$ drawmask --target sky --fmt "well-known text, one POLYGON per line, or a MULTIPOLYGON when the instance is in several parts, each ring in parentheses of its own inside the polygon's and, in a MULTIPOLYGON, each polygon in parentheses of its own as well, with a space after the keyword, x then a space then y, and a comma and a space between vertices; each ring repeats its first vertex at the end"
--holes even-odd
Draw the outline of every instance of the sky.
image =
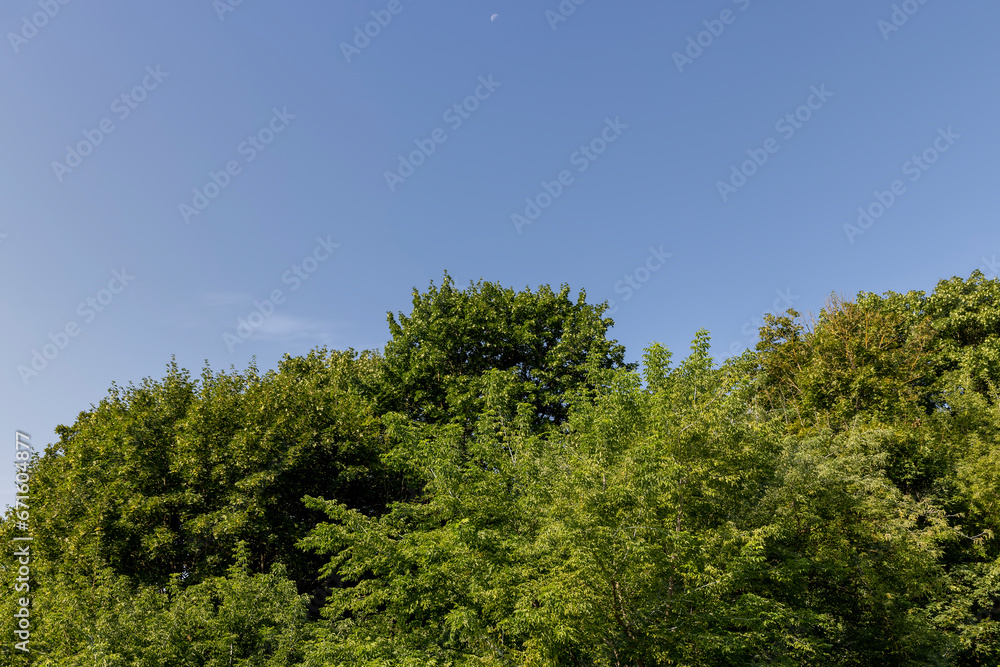
MULTIPOLYGON (((979 270, 993 277, 1000 246, 996 199, 1000 160, 999 4, 992 0, 847 0, 819 3, 722 0, 671 3, 598 0, 364 0, 282 3, 259 0, 180 0, 169 3, 92 3, 68 0, 8 0, 0 6, 0 138, 0 263, 4 325, 0 350, 0 429, 12 462, 16 430, 28 434, 36 452, 58 439, 53 430, 101 401, 111 387, 163 377, 172 358, 197 377, 206 363, 215 369, 275 368, 284 354, 302 355, 316 347, 378 349, 389 339, 386 313, 410 313, 413 291, 440 284, 446 270, 460 288, 482 279, 519 290, 567 284, 591 303, 608 302, 615 337, 633 362, 656 340, 683 359, 698 329, 708 329, 718 362, 754 346, 763 314, 787 309, 816 314, 832 293, 932 291, 937 281, 979 270)), ((0 503, 13 503, 13 475, 0 486, 0 503)))

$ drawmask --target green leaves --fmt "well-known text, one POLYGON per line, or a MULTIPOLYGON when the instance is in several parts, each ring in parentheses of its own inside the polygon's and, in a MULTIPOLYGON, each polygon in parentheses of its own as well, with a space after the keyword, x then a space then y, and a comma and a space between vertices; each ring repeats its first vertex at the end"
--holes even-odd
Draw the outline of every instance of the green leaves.
POLYGON ((303 554, 293 546, 324 516, 301 503, 306 494, 334 497, 369 512, 383 506, 387 494, 378 456, 382 445, 379 424, 371 412, 368 384, 377 373, 377 362, 370 355, 317 351, 302 359, 287 359, 278 370, 262 376, 252 367, 245 373, 215 373, 206 368, 198 382, 173 365, 162 382, 147 380, 138 386, 114 387, 107 398, 70 428, 61 428, 61 441, 47 450, 34 472, 39 498, 32 514, 38 531, 39 546, 56 572, 75 572, 85 560, 102 562, 137 585, 164 587, 171 577, 183 574, 186 586, 225 574, 237 543, 244 541, 253 571, 262 573, 280 561, 304 590, 313 590, 320 562, 303 554))
MULTIPOLYGON (((707 331, 697 332, 689 355, 674 366, 668 349, 656 343, 644 350, 642 373, 623 362, 623 349, 607 338, 603 307, 569 300, 569 288, 517 292, 483 281, 459 292, 449 279, 414 298, 413 313, 388 318, 392 335, 384 354, 317 350, 303 357, 285 357, 274 372, 204 372, 197 381, 171 363, 163 380, 112 388, 105 400, 58 431, 61 440, 32 462, 32 642, 43 665, 442 666, 995 664, 1000 658, 1000 412, 1000 283, 977 275, 941 282, 934 294, 860 294, 855 303, 835 298, 807 328, 794 311, 767 320, 757 350, 715 366, 707 331)), ((0 555, 0 584, 12 588, 19 563, 9 553, 0 555)), ((15 603, 0 597, 0 629, 10 633, 15 603)), ((0 538, 9 539, 15 528, 10 513, 0 525, 0 538)))
POLYGON ((146 659, 150 665, 196 664, 210 666, 276 667, 299 664, 302 658, 300 647, 304 637, 308 595, 297 595, 294 583, 286 578, 285 568, 279 564, 266 574, 251 575, 246 547, 241 544, 237 549, 234 565, 229 568, 225 577, 214 577, 194 586, 182 587, 177 579, 172 581, 169 608, 158 616, 146 636, 149 646, 156 646, 155 657, 149 655, 146 659))
POLYGON ((451 425, 408 430, 400 448, 415 455, 406 462, 427 476, 422 497, 396 505, 381 518, 365 517, 338 504, 310 502, 325 507, 331 522, 318 527, 302 545, 332 556, 327 571, 343 577, 347 586, 330 596, 328 634, 337 638, 337 648, 325 644, 323 656, 334 663, 354 664, 378 654, 387 665, 418 649, 463 664, 469 653, 504 664, 542 664, 621 660, 636 665, 666 659, 710 663, 717 654, 701 645, 720 596, 733 585, 733 574, 760 561, 760 536, 733 523, 746 502, 738 497, 748 479, 767 476, 767 471, 734 470, 749 460, 739 438, 757 439, 746 424, 747 418, 721 384, 724 374, 710 363, 708 335, 699 333, 692 356, 671 372, 666 366, 670 354, 655 346, 647 354, 653 389, 642 389, 638 373, 592 368, 593 403, 584 392, 576 394, 564 434, 538 437, 524 420, 531 406, 522 403, 516 413, 504 408, 505 373, 486 373, 485 410, 468 441, 451 425), (390 634, 398 640, 373 654, 372 635, 390 634))
POLYGON ((446 272, 441 288, 432 287, 422 296, 415 288, 411 315, 387 316, 392 336, 384 351, 389 380, 383 399, 387 410, 400 411, 416 419, 433 423, 455 422, 468 430, 483 408, 483 376, 490 368, 514 373, 516 401, 533 405, 536 429, 566 420, 565 397, 584 383, 586 364, 607 368, 624 367, 624 347, 605 339, 606 328, 613 322, 600 316, 607 305, 589 306, 582 291, 575 304, 569 298, 569 287, 564 285, 558 295, 545 285, 536 294, 527 289, 519 292, 481 281, 464 291, 458 291, 446 272))

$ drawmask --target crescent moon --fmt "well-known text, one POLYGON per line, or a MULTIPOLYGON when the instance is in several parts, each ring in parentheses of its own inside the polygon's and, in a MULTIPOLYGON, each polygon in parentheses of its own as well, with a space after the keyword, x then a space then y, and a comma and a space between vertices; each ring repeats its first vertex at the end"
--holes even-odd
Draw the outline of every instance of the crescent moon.
POLYGON ((490 19, 492 21, 490 22, 495 22, 496 20, 499 16, 499 14, 493 14, 490 19))

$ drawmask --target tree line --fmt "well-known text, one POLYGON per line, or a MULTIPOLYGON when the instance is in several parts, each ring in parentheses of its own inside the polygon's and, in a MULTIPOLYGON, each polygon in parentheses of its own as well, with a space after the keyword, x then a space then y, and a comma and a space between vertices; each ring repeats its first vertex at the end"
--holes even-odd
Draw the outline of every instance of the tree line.
MULTIPOLYGON (((377 351, 317 349, 302 357, 285 356, 273 372, 204 369, 198 379, 172 362, 162 379, 111 387, 105 399, 57 430, 59 440, 31 459, 31 653, 15 650, 17 557, 6 547, 0 557, 2 664, 59 666, 364 667, 763 665, 1000 665, 1000 282, 976 273, 939 282, 934 291, 832 297, 815 319, 793 311, 767 316, 755 349, 716 365, 707 331, 698 331, 686 358, 674 364, 669 349, 652 343, 639 364, 625 363, 625 348, 607 337, 606 306, 544 286, 518 292, 483 280, 459 291, 450 277, 414 296, 411 314, 387 317, 391 339, 377 351)), ((21 532, 10 509, 0 525, 4 545, 21 532)))

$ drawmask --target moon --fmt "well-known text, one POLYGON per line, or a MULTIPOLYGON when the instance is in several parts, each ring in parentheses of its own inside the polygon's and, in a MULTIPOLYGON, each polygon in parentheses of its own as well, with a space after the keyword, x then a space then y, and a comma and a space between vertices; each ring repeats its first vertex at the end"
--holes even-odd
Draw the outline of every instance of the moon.
POLYGON ((495 13, 490 18, 491 22, 495 22, 499 16, 499 14, 495 13))

